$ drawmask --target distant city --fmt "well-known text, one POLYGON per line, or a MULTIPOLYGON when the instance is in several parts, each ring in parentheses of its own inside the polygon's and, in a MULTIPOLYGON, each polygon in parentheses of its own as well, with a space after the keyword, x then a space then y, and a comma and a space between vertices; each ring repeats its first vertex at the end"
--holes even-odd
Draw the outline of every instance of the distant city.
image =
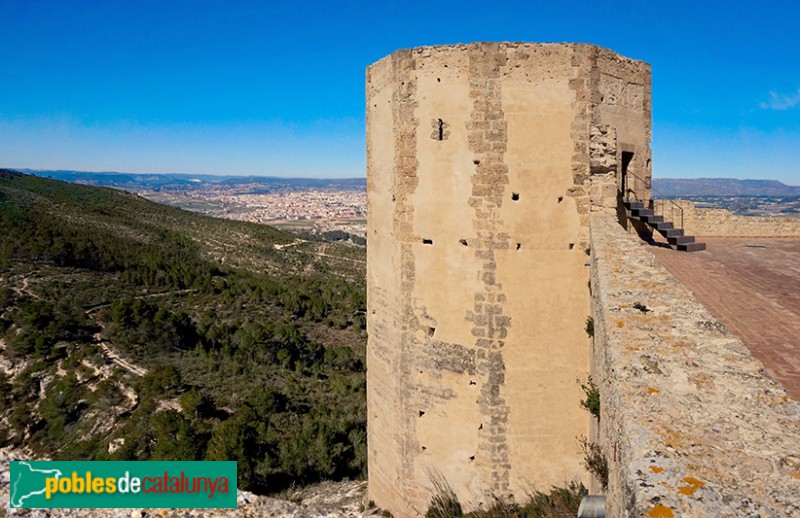
MULTIPOLYGON (((152 201, 178 207, 205 215, 271 225, 288 230, 318 234, 337 231, 361 238, 366 236, 366 178, 334 179, 285 178, 275 177, 163 174, 98 173, 60 170, 54 171, 20 170, 24 172, 74 183, 120 188, 132 192, 152 201)), ((727 209, 739 215, 759 216, 800 217, 800 188, 769 180, 712 179, 653 179, 655 197, 687 199, 696 203, 698 207, 727 209)))
POLYGON ((189 190, 162 190, 158 191, 139 189, 134 191, 141 196, 155 202, 176 206, 199 213, 212 216, 251 222, 269 224, 283 229, 316 233, 339 231, 362 237, 366 236, 366 189, 353 189, 305 187, 282 187, 270 192, 259 192, 259 187, 253 184, 223 185, 206 184, 204 188, 189 190))
POLYGON ((789 217, 800 217, 800 196, 789 197, 771 196, 681 196, 680 199, 693 201, 698 208, 712 208, 725 209, 739 215, 748 216, 789 217))
POLYGON ((178 207, 205 215, 271 225, 282 229, 319 234, 340 231, 363 239, 366 235, 366 178, 330 179, 168 174, 97 173, 61 170, 55 171, 19 170, 23 172, 74 183, 117 188, 133 192, 152 201, 178 207))
POLYGON ((751 216, 800 217, 800 187, 787 185, 773 180, 745 180, 718 178, 680 179, 657 179, 653 179, 654 196, 658 197, 683 199, 695 202, 697 207, 726 209, 738 215, 751 216))

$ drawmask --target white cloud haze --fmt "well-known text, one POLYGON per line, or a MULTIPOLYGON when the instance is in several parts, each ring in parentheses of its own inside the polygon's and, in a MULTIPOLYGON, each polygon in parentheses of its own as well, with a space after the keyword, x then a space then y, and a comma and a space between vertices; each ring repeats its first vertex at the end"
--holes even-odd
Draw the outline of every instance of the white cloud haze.
POLYGON ((785 95, 773 91, 769 91, 769 102, 760 102, 760 106, 762 109, 781 110, 785 110, 797 107, 800 103, 800 87, 794 94, 785 95))

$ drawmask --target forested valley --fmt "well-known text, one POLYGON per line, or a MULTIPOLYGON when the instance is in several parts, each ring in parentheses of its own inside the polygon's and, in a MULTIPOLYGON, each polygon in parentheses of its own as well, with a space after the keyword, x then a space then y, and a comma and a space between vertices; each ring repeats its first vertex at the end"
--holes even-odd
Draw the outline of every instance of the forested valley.
POLYGON ((237 460, 240 487, 264 494, 320 480, 364 477, 366 469, 365 323, 364 248, 298 237, 266 226, 205 217, 148 202, 136 195, 104 188, 77 185, 0 170, 0 445, 27 449, 33 456, 70 460, 237 460))

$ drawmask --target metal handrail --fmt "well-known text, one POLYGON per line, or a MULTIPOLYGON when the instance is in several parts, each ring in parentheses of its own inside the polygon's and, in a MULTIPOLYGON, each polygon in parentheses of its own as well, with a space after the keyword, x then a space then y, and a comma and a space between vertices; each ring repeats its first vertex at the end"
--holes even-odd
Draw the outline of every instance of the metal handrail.
POLYGON ((676 222, 675 216, 676 208, 680 217, 680 229, 684 231, 684 209, 673 201, 665 198, 655 199, 656 192, 652 187, 650 178, 643 179, 629 170, 624 176, 623 195, 627 202, 631 201, 631 195, 633 195, 634 199, 645 203, 647 207, 653 210, 655 215, 659 215, 658 207, 660 206, 660 215, 665 217, 665 202, 670 202, 670 221, 676 222), (639 195, 639 188, 641 183, 644 188, 641 198, 639 195), (630 182, 629 177, 634 177, 633 189, 630 188, 630 182), (650 198, 646 196, 648 188, 650 191, 650 198))

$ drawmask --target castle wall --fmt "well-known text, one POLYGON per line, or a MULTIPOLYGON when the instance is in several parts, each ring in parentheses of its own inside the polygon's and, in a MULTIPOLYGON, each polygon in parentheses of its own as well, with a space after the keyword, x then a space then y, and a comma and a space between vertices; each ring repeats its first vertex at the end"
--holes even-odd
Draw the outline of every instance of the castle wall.
POLYGON ((621 230, 613 213, 594 210, 591 216, 592 284, 595 337, 593 345, 593 376, 599 387, 601 402, 599 440, 608 463, 608 490, 606 494, 606 516, 622 517, 661 516, 800 516, 800 458, 796 449, 800 441, 800 404, 790 399, 783 387, 765 374, 763 365, 694 298, 690 291, 676 280, 642 244, 640 239, 621 230))
POLYGON ((728 210, 722 209, 697 208, 693 202, 682 200, 674 200, 675 203, 683 208, 684 224, 687 234, 699 236, 724 237, 800 237, 800 218, 743 216, 734 214, 728 210))
POLYGON ((575 379, 585 379, 589 363, 589 344, 584 328, 589 309, 588 278, 589 205, 592 200, 616 207, 617 149, 631 149, 646 168, 649 160, 649 67, 590 45, 480 44, 400 50, 370 67, 367 74, 368 210, 368 413, 370 498, 399 517, 423 514, 429 505, 434 479, 447 481, 467 509, 491 505, 494 497, 523 499, 530 490, 587 478, 575 437, 589 432, 589 416, 579 405, 583 395, 575 379), (593 134, 604 141, 591 152, 593 134))

